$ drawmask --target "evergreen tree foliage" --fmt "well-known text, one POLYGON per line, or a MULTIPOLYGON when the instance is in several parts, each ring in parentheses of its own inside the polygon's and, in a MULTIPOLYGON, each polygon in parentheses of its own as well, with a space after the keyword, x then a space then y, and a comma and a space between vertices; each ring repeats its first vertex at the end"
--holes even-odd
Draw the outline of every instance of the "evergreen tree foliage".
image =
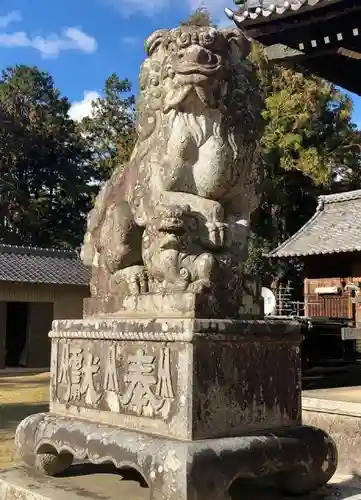
POLYGON ((0 242, 10 244, 64 248, 79 246, 83 236, 86 215, 91 206, 94 190, 93 185, 97 178, 89 162, 90 156, 83 139, 68 114, 70 106, 68 99, 60 95, 50 75, 34 67, 20 65, 4 69, 0 82, 0 242))
POLYGON ((80 129, 88 144, 92 157, 92 164, 98 169, 100 177, 104 180, 110 177, 115 168, 126 163, 130 156, 135 143, 134 106, 134 96, 130 94, 131 90, 131 84, 127 79, 121 80, 115 72, 106 80, 103 95, 93 102, 90 116, 84 118, 80 124, 80 129))

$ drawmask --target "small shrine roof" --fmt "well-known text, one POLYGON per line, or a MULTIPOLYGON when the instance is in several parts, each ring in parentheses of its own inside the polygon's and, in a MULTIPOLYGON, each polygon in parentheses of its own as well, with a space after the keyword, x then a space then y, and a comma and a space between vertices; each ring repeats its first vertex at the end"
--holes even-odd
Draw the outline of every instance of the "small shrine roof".
POLYGON ((267 257, 278 258, 317 255, 361 251, 361 190, 357 190, 343 193, 320 196, 318 206, 316 212, 313 216, 300 230, 270 253, 267 257))
POLYGON ((32 283, 60 285, 64 285, 87 286, 90 281, 90 271, 83 263, 75 251, 65 251, 49 249, 8 245, 0 244, 0 281, 4 281, 22 283, 32 283))

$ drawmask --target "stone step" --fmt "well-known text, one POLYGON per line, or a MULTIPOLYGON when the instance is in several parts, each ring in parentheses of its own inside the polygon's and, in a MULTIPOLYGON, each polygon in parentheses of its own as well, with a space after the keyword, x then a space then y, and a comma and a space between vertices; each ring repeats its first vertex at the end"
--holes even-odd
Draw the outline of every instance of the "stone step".
MULTIPOLYGON (((149 500, 149 489, 140 485, 135 474, 128 471, 126 475, 121 476, 112 466, 95 466, 87 464, 74 466, 66 477, 56 478, 48 478, 21 467, 11 469, 0 472, 0 500, 65 500, 119 500, 119 498, 133 500, 149 500)), ((335 476, 331 484, 306 497, 297 497, 301 500, 361 500, 361 482, 351 476, 335 476)), ((287 499, 269 486, 261 485, 256 486, 242 482, 232 490, 232 500, 283 500, 287 499)))
POLYGON ((302 416, 304 424, 314 426, 322 429, 330 435, 334 440, 336 444, 338 452, 338 472, 345 474, 354 473, 361 474, 361 387, 342 387, 344 388, 325 389, 304 391, 302 397, 302 416))

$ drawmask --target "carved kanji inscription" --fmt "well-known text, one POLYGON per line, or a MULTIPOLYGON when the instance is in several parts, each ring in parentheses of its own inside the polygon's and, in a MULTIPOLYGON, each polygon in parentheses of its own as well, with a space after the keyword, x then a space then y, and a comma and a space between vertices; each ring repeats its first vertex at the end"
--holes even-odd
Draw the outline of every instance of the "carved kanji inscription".
POLYGON ((95 356, 91 353, 87 353, 85 360, 85 364, 83 370, 83 379, 81 387, 81 392, 85 397, 85 402, 89 405, 96 405, 101 397, 102 394, 97 392, 94 385, 94 375, 99 372, 100 368, 100 358, 95 356))
POLYGON ((88 342, 80 344, 75 344, 70 341, 60 343, 58 354, 57 387, 57 396, 59 401, 77 406, 83 406, 107 411, 133 413, 139 416, 157 416, 165 419, 169 411, 171 401, 175 399, 171 373, 171 357, 170 348, 153 346, 149 349, 135 345, 131 347, 126 343, 101 343, 88 342))
POLYGON ((143 408, 149 404, 155 410, 159 410, 165 402, 158 398, 157 398, 152 390, 151 386, 154 386, 157 382, 155 374, 155 357, 145 354, 143 349, 138 349, 135 355, 128 356, 128 368, 124 378, 124 380, 128 385, 127 389, 122 398, 122 402, 124 406, 130 405, 134 406, 138 415, 143 414, 143 408))

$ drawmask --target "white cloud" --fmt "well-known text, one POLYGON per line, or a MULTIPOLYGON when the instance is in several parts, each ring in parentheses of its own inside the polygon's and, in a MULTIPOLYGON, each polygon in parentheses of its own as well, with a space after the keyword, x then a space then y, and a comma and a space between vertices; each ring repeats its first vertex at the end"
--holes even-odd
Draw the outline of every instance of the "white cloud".
POLYGON ((12 22, 17 22, 22 20, 21 12, 17 11, 13 11, 3 16, 0 16, 0 29, 4 29, 8 27, 12 22))
POLYGON ((99 93, 95 91, 84 91, 84 96, 83 100, 73 102, 71 107, 69 111, 69 117, 76 121, 80 121, 83 118, 91 115, 91 106, 93 101, 100 97, 99 93))
POLYGON ((93 53, 97 48, 97 43, 95 38, 87 34, 78 28, 70 27, 63 30, 61 36, 55 34, 51 34, 46 37, 37 36, 32 38, 26 32, 0 33, 0 46, 11 48, 11 47, 24 48, 31 48, 38 51, 45 58, 58 56, 61 51, 76 50, 87 53, 93 53))
POLYGON ((97 44, 96 39, 92 36, 88 35, 80 29, 72 27, 68 27, 64 32, 65 36, 75 44, 78 48, 84 52, 91 53, 95 52, 97 48, 97 44))

